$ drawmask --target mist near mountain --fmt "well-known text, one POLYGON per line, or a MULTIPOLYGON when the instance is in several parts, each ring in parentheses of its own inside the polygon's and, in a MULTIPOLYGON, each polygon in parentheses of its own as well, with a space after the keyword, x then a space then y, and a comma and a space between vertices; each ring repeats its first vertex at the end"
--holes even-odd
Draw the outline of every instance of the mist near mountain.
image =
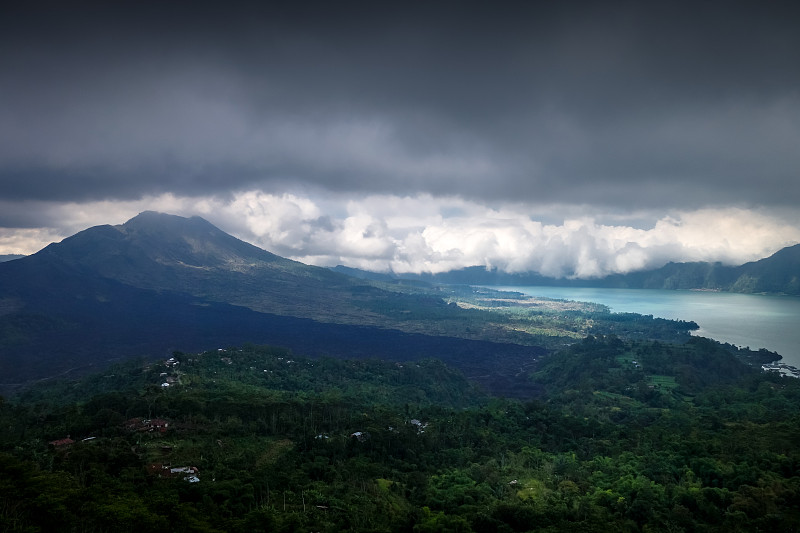
POLYGON ((510 273, 478 266, 436 274, 422 274, 382 275, 339 266, 334 271, 368 279, 412 279, 438 283, 486 285, 514 285, 649 289, 714 290, 744 293, 768 293, 792 295, 800 295, 800 245, 795 245, 778 251, 770 257, 736 266, 730 266, 715 262, 669 263, 658 269, 646 270, 591 279, 577 279, 548 277, 534 272, 524 273, 510 273))

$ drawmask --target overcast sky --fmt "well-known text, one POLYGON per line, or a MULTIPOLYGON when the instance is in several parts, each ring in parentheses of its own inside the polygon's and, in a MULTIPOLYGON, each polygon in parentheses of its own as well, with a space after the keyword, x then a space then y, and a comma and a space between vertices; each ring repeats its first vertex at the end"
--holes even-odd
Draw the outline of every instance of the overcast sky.
POLYGON ((537 270, 545 274, 586 277, 659 266, 667 261, 710 260, 739 263, 763 257, 800 240, 800 10, 791 2, 383 2, 189 3, 30 3, 0 7, 0 253, 30 253, 91 225, 120 223, 146 209, 204 217, 226 231, 276 253, 309 263, 399 271, 438 271, 478 264, 514 271, 537 270))

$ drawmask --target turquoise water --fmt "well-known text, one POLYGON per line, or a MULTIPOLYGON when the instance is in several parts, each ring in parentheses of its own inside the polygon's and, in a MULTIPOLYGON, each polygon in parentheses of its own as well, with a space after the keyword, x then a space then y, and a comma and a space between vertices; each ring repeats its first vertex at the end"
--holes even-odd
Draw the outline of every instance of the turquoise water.
POLYGON ((562 287, 516 286, 512 287, 492 287, 503 290, 512 290, 535 296, 599 303, 609 306, 613 312, 630 312, 670 319, 678 319, 696 322, 701 328, 696 334, 740 346, 748 346, 752 349, 765 348, 783 355, 782 362, 800 368, 800 297, 740 294, 722 292, 633 289, 572 288, 562 287))

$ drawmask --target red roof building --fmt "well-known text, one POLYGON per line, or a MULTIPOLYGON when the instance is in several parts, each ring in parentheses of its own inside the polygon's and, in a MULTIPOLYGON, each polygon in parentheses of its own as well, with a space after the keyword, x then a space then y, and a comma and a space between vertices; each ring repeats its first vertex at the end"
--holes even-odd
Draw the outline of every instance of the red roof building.
POLYGON ((50 441, 49 444, 57 448, 68 446, 72 444, 74 444, 75 441, 68 437, 67 438, 50 441))

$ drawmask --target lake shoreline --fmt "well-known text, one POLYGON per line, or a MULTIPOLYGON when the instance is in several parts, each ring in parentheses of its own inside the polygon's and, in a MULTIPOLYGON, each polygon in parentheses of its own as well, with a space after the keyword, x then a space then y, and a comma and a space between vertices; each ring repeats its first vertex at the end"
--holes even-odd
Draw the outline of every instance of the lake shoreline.
POLYGON ((780 354, 781 359, 775 362, 795 369, 800 368, 800 316, 800 299, 783 295, 760 295, 708 290, 681 290, 582 288, 544 286, 490 286, 494 289, 519 292, 530 296, 595 303, 607 306, 612 312, 619 313, 629 312, 661 318, 696 322, 701 327, 691 333, 738 347, 746 347, 756 350, 763 349, 780 354))

